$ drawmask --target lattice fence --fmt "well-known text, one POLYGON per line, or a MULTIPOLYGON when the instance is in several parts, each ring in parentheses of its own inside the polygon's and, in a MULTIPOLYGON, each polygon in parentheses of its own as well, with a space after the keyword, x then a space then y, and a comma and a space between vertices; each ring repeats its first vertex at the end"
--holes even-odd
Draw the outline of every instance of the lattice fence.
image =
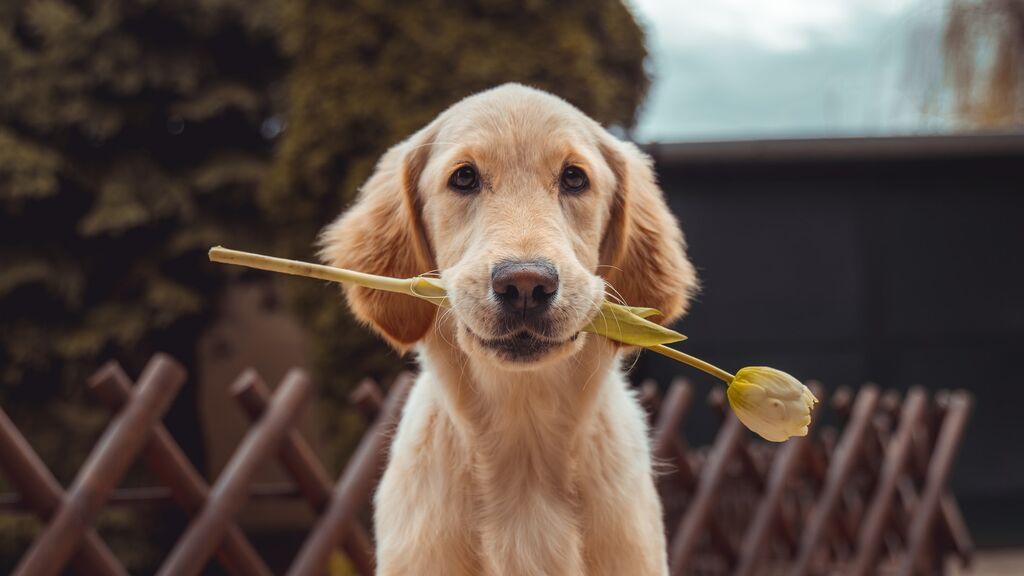
MULTIPOLYGON (((922 388, 912 388, 905 396, 868 385, 855 394, 843 388, 828 396, 820 385, 813 386, 823 404, 816 413, 816 423, 831 409, 838 426, 813 429, 811 435, 779 445, 755 441, 728 409, 721 389, 714 390, 707 399, 722 421, 711 447, 689 448, 680 431, 695 394, 684 380, 676 380, 662 399, 654 382, 643 382, 638 392, 651 417, 653 450, 668 470, 658 478, 669 532, 671 573, 708 575, 815 574, 941 574, 951 554, 968 563, 974 547, 947 482, 973 403, 967 391, 942 392, 931 398, 922 388)), ((8 417, 0 409, 0 468, 18 493, 11 506, 33 512, 46 524, 14 572, 21 576, 58 575, 68 566, 83 575, 121 575, 127 572, 92 528, 102 510, 112 502, 169 498, 192 519, 158 572, 164 576, 200 574, 212 559, 232 576, 272 574, 234 519, 251 496, 293 494, 300 495, 319 516, 287 573, 293 576, 322 574, 335 550, 343 552, 360 574, 373 574, 373 544, 358 517, 368 504, 386 457, 388 443, 413 379, 403 374, 391 385, 386 399, 376 383, 365 381, 351 399, 372 424, 337 481, 332 481, 314 452, 294 427, 313 386, 301 370, 291 370, 272 394, 256 372, 245 371, 230 390, 253 424, 217 480, 208 486, 160 422, 183 382, 186 372, 171 358, 159 354, 150 361, 135 385, 117 364, 107 364, 88 381, 89 389, 114 413, 112 421, 65 492, 8 417), (116 488, 129 467, 139 456, 163 486, 130 490, 116 488), (255 472, 277 457, 294 482, 289 487, 254 485, 255 472)))

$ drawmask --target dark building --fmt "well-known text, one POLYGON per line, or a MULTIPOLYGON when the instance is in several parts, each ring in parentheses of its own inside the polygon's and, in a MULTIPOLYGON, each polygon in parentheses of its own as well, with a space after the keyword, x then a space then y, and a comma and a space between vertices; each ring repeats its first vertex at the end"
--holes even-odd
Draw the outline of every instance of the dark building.
MULTIPOLYGON (((692 337, 680 347, 734 370, 745 365, 772 365, 831 388, 868 382, 903 390, 917 383, 933 390, 965 387, 976 395, 976 408, 955 469, 953 485, 979 545, 1024 545, 1024 397, 1024 221, 1024 134, 766 141, 650 145, 664 189, 687 234, 691 257, 699 269, 704 288, 678 329, 692 337)), ((680 368, 668 359, 644 354, 634 374, 667 382, 680 368)), ((710 441, 709 410, 695 410, 687 432, 696 441, 710 441)), ((715 381, 696 372, 686 374, 706 390, 715 381)))

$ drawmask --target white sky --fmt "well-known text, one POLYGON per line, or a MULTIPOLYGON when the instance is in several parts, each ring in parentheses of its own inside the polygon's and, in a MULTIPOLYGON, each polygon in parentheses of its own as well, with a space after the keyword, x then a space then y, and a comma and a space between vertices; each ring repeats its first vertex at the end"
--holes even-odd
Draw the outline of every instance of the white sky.
POLYGON ((653 83, 635 135, 640 140, 679 140, 848 134, 925 132, 948 129, 950 120, 937 113, 925 114, 926 98, 941 81, 941 64, 937 49, 946 0, 629 0, 648 35, 653 83))

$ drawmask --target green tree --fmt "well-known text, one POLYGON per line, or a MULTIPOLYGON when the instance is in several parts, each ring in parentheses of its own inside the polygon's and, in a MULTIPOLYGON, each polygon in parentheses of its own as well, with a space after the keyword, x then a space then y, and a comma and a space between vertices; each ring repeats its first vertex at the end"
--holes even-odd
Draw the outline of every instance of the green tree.
MULTIPOLYGON (((288 82, 287 129, 279 144, 273 169, 260 196, 281 240, 277 251, 284 256, 312 259, 313 243, 318 230, 344 209, 383 151, 427 123, 439 112, 462 97, 507 81, 518 81, 559 94, 601 122, 630 129, 650 82, 644 67, 646 52, 642 30, 620 0, 527 1, 483 0, 404 2, 297 0, 288 4, 283 42, 294 63, 288 82)), ((300 280, 288 280, 296 304, 316 337, 321 393, 341 401, 354 380, 370 375, 386 377, 404 366, 380 341, 353 323, 336 288, 300 280)), ((351 439, 345 419, 326 419, 342 429, 328 431, 327 437, 340 439, 339 455, 351 439)))
POLYGON ((7 392, 42 393, 53 383, 80 379, 82 366, 94 367, 96 359, 111 356, 139 357, 153 348, 155 334, 176 333, 179 324, 207 314, 209 300, 204 298, 211 278, 200 256, 208 245, 238 231, 250 232, 260 220, 252 199, 272 147, 259 129, 272 110, 273 87, 284 71, 276 41, 274 1, 198 0, 175 2, 24 0, 5 3, 0 12, 0 145, 0 316, 5 328, 0 335, 0 376, 7 392))
MULTIPOLYGON (((221 276, 204 261, 208 245, 238 237, 263 238, 266 232, 254 198, 274 146, 260 131, 274 112, 286 66, 278 45, 280 17, 274 0, 11 0, 0 5, 0 237, 0 401, 62 480, 68 481, 108 418, 82 396, 84 378, 105 359, 117 358, 135 372, 154 350, 165 349, 188 363, 201 330, 212 313, 221 276)), ((176 432, 193 457, 201 457, 199 431, 192 420, 176 432)), ((186 417, 194 415, 194 388, 186 388, 172 412, 186 417)), ((138 538, 133 546, 119 551, 139 569, 138 538)), ((0 572, 14 559, 1 549, 0 572)), ((137 523, 120 515, 116 524, 130 528, 137 523)))
POLYGON ((29 0, 5 3, 0 15, 0 75, 6 87, 0 93, 0 234, 3 266, 0 272, 0 378, 7 394, 47 395, 60 382, 78 382, 99 358, 118 357, 138 361, 159 345, 189 357, 191 346, 213 299, 204 298, 216 281, 201 257, 208 245, 239 233, 258 237, 261 219, 252 199, 273 146, 259 131, 273 111, 273 89, 285 70, 276 43, 274 1, 202 0, 172 2, 29 0))

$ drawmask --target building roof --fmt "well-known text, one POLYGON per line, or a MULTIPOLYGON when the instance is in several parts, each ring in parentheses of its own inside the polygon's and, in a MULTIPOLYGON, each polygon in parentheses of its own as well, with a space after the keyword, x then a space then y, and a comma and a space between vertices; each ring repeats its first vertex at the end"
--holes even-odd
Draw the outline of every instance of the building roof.
POLYGON ((1024 157, 1024 132, 1004 132, 949 135, 778 139, 666 143, 653 143, 642 146, 661 165, 683 164, 690 165, 736 163, 811 163, 820 162, 933 160, 956 158, 1024 157))

